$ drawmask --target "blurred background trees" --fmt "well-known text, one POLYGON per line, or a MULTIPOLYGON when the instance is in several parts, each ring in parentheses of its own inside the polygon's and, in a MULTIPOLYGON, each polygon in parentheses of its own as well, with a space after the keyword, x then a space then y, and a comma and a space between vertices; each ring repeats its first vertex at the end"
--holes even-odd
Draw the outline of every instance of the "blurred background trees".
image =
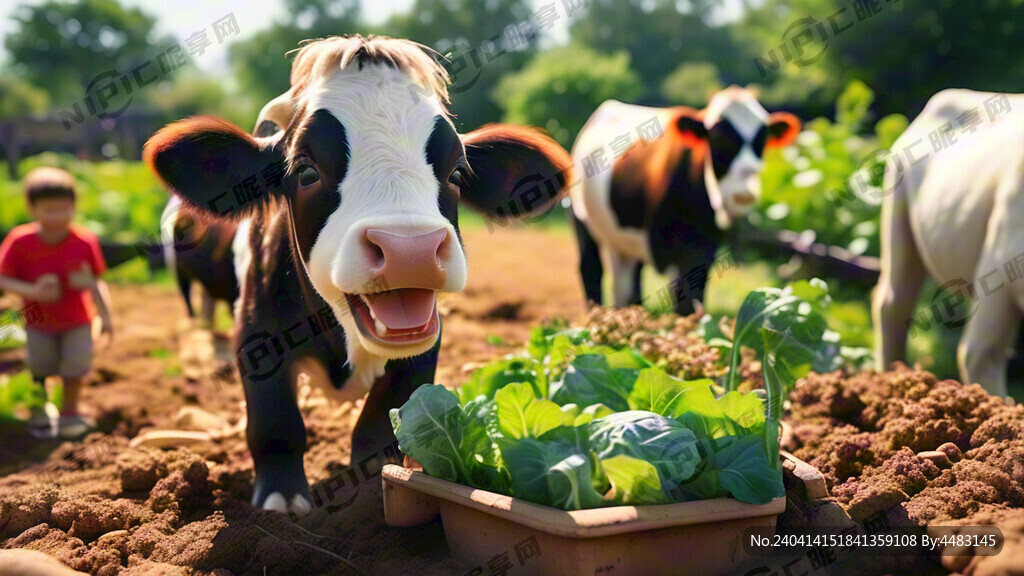
MULTIPOLYGON (((757 85, 767 106, 790 109, 804 117, 833 116, 835 100, 851 80, 861 80, 876 93, 869 115, 877 119, 889 113, 916 114, 930 95, 945 87, 962 87, 998 91, 1020 91, 1024 68, 1024 0, 979 0, 969 3, 952 0, 437 0, 414 0, 391 12, 383 22, 368 23, 362 0, 277 0, 284 17, 269 19, 265 28, 229 44, 230 77, 204 75, 192 67, 170 86, 147 87, 140 100, 172 116, 198 112, 221 113, 248 126, 260 105, 287 88, 291 51, 303 40, 344 33, 379 33, 414 39, 450 56, 449 70, 456 73, 454 110, 464 131, 501 118, 553 125, 561 140, 574 138, 580 115, 606 95, 641 103, 703 105, 709 93, 729 84, 757 85), (802 33, 814 37, 804 48, 805 58, 782 58, 777 69, 760 68, 754 60, 778 54, 802 33), (555 85, 556 74, 570 74, 574 80, 555 85), (541 17, 545 9, 556 15, 553 24, 541 17), (822 36, 832 18, 840 26, 822 36), (539 99, 557 97, 563 102, 535 103, 539 99)), ((6 62, 0 74, 0 117, 51 112, 83 97, 90 81, 105 70, 126 70, 176 39, 156 37, 154 16, 114 0, 50 0, 18 6, 11 14, 13 29, 4 40, 6 62)))
POLYGON ((18 7, 12 17, 17 23, 16 30, 5 38, 4 43, 10 63, 6 70, 48 93, 54 105, 66 104, 82 98, 90 82, 99 74, 113 68, 124 72, 156 54, 153 46, 169 42, 169 38, 157 38, 154 33, 155 18, 136 8, 125 8, 115 0, 80 0, 70 1, 50 0, 40 4, 25 4, 18 7))

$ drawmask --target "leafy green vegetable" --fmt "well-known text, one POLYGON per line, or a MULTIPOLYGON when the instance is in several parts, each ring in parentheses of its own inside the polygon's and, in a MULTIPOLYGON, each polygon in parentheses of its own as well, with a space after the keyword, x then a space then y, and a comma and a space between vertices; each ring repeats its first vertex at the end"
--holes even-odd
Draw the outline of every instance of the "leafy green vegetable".
POLYGON ((616 411, 629 410, 628 398, 638 374, 637 370, 632 368, 614 368, 609 365, 608 357, 600 354, 589 353, 575 357, 560 379, 551 385, 551 398, 558 404, 574 403, 580 405, 603 404, 616 411))
POLYGON ((730 495, 740 501, 757 504, 762 504, 785 494, 781 476, 770 464, 764 451, 762 438, 754 435, 741 436, 729 436, 702 443, 702 450, 708 454, 701 467, 690 481, 680 485, 676 495, 676 499, 708 499, 730 495))
POLYGON ((527 382, 534 386, 539 396, 543 392, 542 383, 543 376, 541 366, 537 361, 530 358, 516 357, 506 359, 484 366, 475 372, 470 382, 459 388, 459 398, 463 404, 481 395, 492 399, 496 391, 510 383, 521 382, 527 382))
POLYGON ((462 426, 462 439, 460 443, 460 450, 466 458, 472 458, 468 462, 469 484, 477 487, 499 492, 507 491, 509 482, 506 471, 502 467, 502 458, 494 438, 499 437, 495 406, 495 401, 480 396, 465 405, 463 409, 462 426))
MULTIPOLYGON (((36 406, 42 406, 47 400, 45 390, 34 382, 29 371, 25 370, 11 375, 0 375, 0 420, 18 420, 14 413, 20 408, 26 408, 36 406)), ((53 402, 60 407, 60 388, 54 391, 53 402)))
POLYGON ((391 410, 390 415, 395 434, 403 451, 415 459, 433 476, 455 482, 467 482, 470 476, 467 466, 473 454, 467 451, 470 446, 479 446, 479 436, 472 438, 467 444, 463 444, 463 412, 456 395, 440 385, 425 385, 416 389, 408 401, 400 408, 391 410))
POLYGON ((710 380, 685 381, 670 376, 633 350, 593 345, 587 331, 556 322, 533 329, 526 354, 507 357, 480 368, 456 394, 438 386, 422 386, 391 417, 402 450, 434 476, 569 510, 621 504, 652 504, 729 496, 745 502, 763 503, 784 494, 777 455, 782 401, 797 379, 811 369, 822 370, 834 365, 837 348, 821 313, 829 298, 826 285, 819 281, 796 283, 784 289, 759 289, 747 296, 733 329, 705 318, 700 328, 706 339, 726 353, 731 367, 722 387, 710 380), (736 390, 740 349, 746 345, 761 355, 766 389, 743 394, 736 390))
POLYGON ((588 426, 588 439, 590 447, 602 461, 615 456, 624 455, 633 457, 653 465, 662 481, 673 486, 689 479, 696 469, 700 459, 697 447, 697 439, 693 432, 678 422, 650 412, 640 411, 627 411, 610 415, 592 422, 588 426))
MULTIPOLYGON (((798 379, 814 368, 821 370, 832 365, 835 348, 829 344, 831 337, 822 311, 829 301, 827 285, 821 279, 793 283, 784 289, 764 288, 753 291, 746 298, 737 315, 730 353, 730 369, 726 377, 726 391, 734 391, 739 381, 738 369, 741 346, 747 346, 755 350, 761 357, 768 403, 765 432, 765 451, 769 454, 777 453, 782 406, 786 396, 798 379)), ((772 457, 771 465, 778 470, 778 461, 772 457)))
POLYGON ((587 406, 576 418, 573 424, 577 426, 588 423, 597 418, 603 418, 603 417, 614 413, 614 411, 605 405, 600 403, 587 406))
POLYGON ((610 458, 601 460, 601 466, 611 485, 614 502, 625 504, 659 504, 668 502, 668 497, 662 489, 657 470, 654 465, 644 460, 624 455, 618 455, 610 458))
POLYGON ((516 441, 498 440, 501 451, 510 472, 512 495, 526 500, 570 510, 599 507, 608 504, 593 485, 593 465, 590 459, 567 444, 543 442, 530 437, 516 441))
POLYGON ((550 400, 535 398, 533 387, 527 383, 512 383, 497 391, 494 396, 497 412, 500 432, 506 437, 516 439, 539 436, 552 429, 562 425, 571 425, 577 416, 573 411, 563 412, 561 407, 550 400))

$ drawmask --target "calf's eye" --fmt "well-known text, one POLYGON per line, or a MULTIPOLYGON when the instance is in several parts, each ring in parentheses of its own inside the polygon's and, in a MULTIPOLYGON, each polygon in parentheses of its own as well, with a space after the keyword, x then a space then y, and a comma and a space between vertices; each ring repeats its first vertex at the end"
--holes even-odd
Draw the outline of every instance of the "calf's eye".
POLYGON ((306 165, 299 169, 298 178, 299 185, 304 187, 312 185, 316 183, 320 180, 320 176, 316 168, 310 165, 306 165))

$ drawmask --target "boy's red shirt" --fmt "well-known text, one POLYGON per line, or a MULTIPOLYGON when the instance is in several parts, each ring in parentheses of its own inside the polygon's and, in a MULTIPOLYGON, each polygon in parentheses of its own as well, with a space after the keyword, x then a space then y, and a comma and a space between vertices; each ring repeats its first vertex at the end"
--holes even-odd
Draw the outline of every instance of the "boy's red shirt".
POLYGON ((88 264, 94 276, 99 277, 107 268, 100 248, 98 239, 91 231, 71 223, 68 235, 60 242, 54 245, 45 244, 37 233, 37 226, 34 222, 15 227, 0 243, 0 275, 11 277, 28 282, 34 282, 43 274, 54 273, 60 278, 61 298, 55 302, 46 304, 26 299, 23 313, 27 326, 45 332, 61 332, 90 323, 96 312, 91 290, 73 290, 69 284, 69 275, 81 268, 83 262, 88 264))

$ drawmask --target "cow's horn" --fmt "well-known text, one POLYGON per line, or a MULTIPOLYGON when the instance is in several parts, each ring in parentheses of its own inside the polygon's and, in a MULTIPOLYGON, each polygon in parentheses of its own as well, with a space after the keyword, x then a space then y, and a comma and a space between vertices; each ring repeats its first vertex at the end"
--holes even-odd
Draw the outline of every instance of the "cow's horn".
POLYGON ((263 122, 268 120, 274 122, 282 130, 286 129, 290 122, 293 114, 293 100, 290 89, 271 100, 263 107, 258 116, 253 131, 255 134, 263 122))

